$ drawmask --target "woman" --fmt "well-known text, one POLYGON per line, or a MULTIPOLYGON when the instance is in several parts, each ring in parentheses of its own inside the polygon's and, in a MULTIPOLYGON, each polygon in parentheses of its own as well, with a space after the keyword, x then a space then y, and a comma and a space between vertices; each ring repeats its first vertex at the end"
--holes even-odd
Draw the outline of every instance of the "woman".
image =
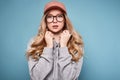
POLYGON ((43 15, 38 33, 36 37, 32 40, 28 46, 27 54, 28 60, 29 69, 31 80, 77 80, 80 73, 83 61, 83 42, 81 36, 74 30, 72 25, 67 15, 66 9, 63 3, 56 1, 51 1, 45 5, 44 11, 44 15, 43 15))

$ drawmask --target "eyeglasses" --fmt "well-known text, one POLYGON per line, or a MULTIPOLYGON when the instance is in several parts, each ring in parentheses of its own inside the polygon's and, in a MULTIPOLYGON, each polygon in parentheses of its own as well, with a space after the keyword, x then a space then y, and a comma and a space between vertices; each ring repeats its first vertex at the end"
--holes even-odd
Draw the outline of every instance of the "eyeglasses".
POLYGON ((62 22, 64 19, 64 15, 63 14, 59 14, 55 16, 51 15, 47 15, 46 17, 46 21, 49 23, 55 22, 54 19, 55 19, 55 17, 57 22, 62 22))

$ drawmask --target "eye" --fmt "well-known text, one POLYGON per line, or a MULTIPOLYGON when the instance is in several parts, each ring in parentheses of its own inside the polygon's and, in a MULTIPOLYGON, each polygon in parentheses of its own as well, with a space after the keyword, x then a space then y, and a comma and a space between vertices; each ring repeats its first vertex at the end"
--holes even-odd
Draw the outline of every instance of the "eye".
POLYGON ((58 16, 57 14, 57 17, 62 18, 63 16, 63 14, 59 14, 58 16))
POLYGON ((52 18, 53 16, 52 15, 48 15, 47 18, 52 18))

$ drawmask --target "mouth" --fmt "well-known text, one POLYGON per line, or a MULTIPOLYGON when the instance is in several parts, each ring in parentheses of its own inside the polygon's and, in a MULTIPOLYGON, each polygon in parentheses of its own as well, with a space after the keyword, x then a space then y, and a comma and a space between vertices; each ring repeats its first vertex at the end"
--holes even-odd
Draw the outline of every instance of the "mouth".
POLYGON ((53 29, 57 29, 58 27, 58 25, 53 25, 53 29))

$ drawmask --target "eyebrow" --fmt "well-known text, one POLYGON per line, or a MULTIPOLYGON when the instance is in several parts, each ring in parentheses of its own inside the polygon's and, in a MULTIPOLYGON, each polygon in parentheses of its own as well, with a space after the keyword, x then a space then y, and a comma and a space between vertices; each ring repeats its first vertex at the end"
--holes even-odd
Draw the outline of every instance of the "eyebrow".
POLYGON ((59 14, 59 13, 55 15, 51 14, 47 14, 50 15, 54 16, 58 15, 62 15, 62 13, 59 14))

